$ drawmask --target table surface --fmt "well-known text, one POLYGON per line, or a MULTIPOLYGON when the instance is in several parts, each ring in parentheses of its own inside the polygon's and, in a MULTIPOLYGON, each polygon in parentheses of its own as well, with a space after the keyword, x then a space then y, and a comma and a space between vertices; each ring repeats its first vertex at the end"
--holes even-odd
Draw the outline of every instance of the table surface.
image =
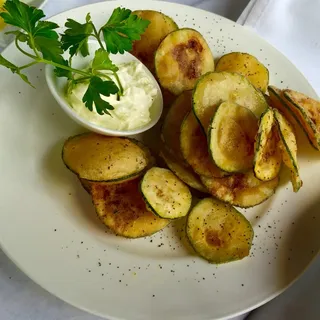
MULTIPOLYGON (((69 305, 48 293, 32 281, 15 266, 0 249, 0 319, 7 320, 97 320, 102 319, 88 314, 69 305)), ((317 302, 320 295, 320 288, 314 279, 320 279, 320 258, 318 258, 301 278, 286 292, 263 307, 253 312, 249 315, 248 319, 253 320, 284 320, 288 319, 293 320, 301 319, 314 320, 319 319, 320 308, 317 302)), ((221 15, 236 21, 250 0, 172 0, 172 2, 182 3, 207 10, 221 15)), ((86 4, 98 2, 98 0, 49 0, 43 9, 48 17, 69 9, 86 4)), ((241 319, 244 317, 240 317, 236 319, 241 319)))

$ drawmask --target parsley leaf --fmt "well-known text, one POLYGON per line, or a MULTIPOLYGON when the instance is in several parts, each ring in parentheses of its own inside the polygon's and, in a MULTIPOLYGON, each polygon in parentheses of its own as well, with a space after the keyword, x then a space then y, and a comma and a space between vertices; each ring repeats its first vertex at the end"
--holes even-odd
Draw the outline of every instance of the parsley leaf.
POLYGON ((63 64, 64 60, 62 56, 63 51, 58 40, 53 39, 41 36, 34 38, 36 47, 42 54, 43 58, 60 64, 63 64))
POLYGON ((108 102, 102 99, 100 95, 106 96, 110 96, 112 94, 116 94, 119 89, 113 81, 104 81, 100 78, 94 75, 90 80, 88 88, 84 95, 82 100, 85 104, 86 108, 88 108, 91 112, 93 109, 93 104, 94 102, 97 113, 101 115, 106 114, 110 115, 111 114, 107 111, 115 109, 108 102))
POLYGON ((87 14, 86 19, 86 23, 82 24, 72 19, 68 19, 64 26, 68 28, 67 29, 61 38, 62 43, 62 47, 65 52, 68 48, 71 56, 77 55, 80 52, 84 57, 89 55, 88 43, 88 39, 93 31, 93 26, 91 20, 90 14, 87 14))
POLYGON ((53 30, 59 28, 59 27, 56 23, 48 21, 39 21, 35 27, 32 33, 34 37, 41 36, 42 36, 53 39, 58 39, 59 37, 57 33, 53 30))
POLYGON ((0 15, 4 20, 5 23, 15 26, 22 29, 28 33, 32 34, 38 21, 45 16, 42 10, 36 8, 28 5, 18 0, 7 0, 4 5, 5 12, 0 13, 0 15))
POLYGON ((64 52, 61 46, 61 42, 59 41, 59 37, 57 33, 54 29, 58 28, 58 25, 52 22, 46 21, 39 21, 34 29, 32 34, 35 47, 43 54, 43 58, 57 63, 63 64, 64 60, 62 56, 63 52, 64 52))
POLYGON ((115 65, 113 64, 109 56, 109 53, 103 49, 99 48, 95 53, 95 56, 92 63, 92 70, 93 72, 101 70, 109 70, 115 72, 116 72, 120 69, 115 65))
POLYGON ((27 34, 20 33, 17 40, 26 41, 31 49, 36 49, 42 53, 43 58, 58 63, 63 64, 64 60, 62 56, 63 50, 57 32, 53 30, 59 27, 56 23, 45 21, 40 21, 41 18, 45 17, 43 11, 19 1, 20 0, 7 0, 4 5, 4 8, 7 12, 0 13, 0 16, 4 19, 5 23, 18 27, 24 30, 27 34))
POLYGON ((31 86, 33 87, 33 86, 28 79, 26 75, 21 73, 19 67, 13 64, 9 61, 6 59, 0 54, 0 65, 1 65, 9 69, 14 73, 18 74, 21 78, 21 79, 27 83, 31 86))
POLYGON ((130 51, 132 48, 132 42, 135 40, 139 40, 141 35, 146 29, 151 21, 145 20, 140 18, 136 15, 131 14, 131 10, 122 8, 116 8, 113 12, 107 23, 101 28, 107 48, 107 51, 115 54, 118 53, 122 54, 126 51, 130 51))

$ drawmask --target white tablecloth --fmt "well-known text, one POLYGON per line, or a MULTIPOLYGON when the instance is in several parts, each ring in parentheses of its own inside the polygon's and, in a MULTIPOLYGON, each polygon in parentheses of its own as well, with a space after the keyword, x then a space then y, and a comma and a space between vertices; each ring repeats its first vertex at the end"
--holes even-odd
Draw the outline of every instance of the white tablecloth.
MULTIPOLYGON (((99 320, 100 318, 93 316, 72 307, 51 295, 34 283, 21 272, 16 267, 0 250, 0 320, 99 320)), ((250 314, 249 320, 296 320, 300 319, 313 320, 320 319, 320 306, 317 302, 320 296, 320 288, 319 284, 320 274, 320 260, 318 259, 299 281, 288 291, 265 306, 250 314)), ((172 2, 183 3, 211 11, 234 20, 238 18, 250 0, 172 0, 172 2)), ((50 16, 74 7, 97 2, 97 0, 50 0, 44 8, 46 15, 50 16)), ((299 68, 307 73, 308 77, 313 78, 312 83, 320 92, 319 72, 313 72, 312 68, 306 67, 303 62, 304 51, 300 48, 299 54, 303 55, 296 59, 299 68)), ((267 33, 269 26, 264 26, 261 22, 254 24, 250 19, 246 22, 253 27, 270 41, 271 35, 267 33)), ((312 24, 317 18, 318 10, 310 19, 306 19, 306 23, 312 24)), ((320 4, 320 0, 295 0, 307 4, 311 2, 320 4)), ((320 71, 318 60, 314 57, 314 69, 320 71)), ((286 53, 280 41, 275 41, 275 45, 286 53)), ((242 18, 241 22, 245 24, 249 11, 242 18)), ((290 0, 275 0, 280 4, 290 0)), ((243 317, 238 317, 237 320, 243 319, 243 317)), ((290 52, 286 52, 290 58, 290 52)), ((253 0, 252 4, 257 1, 253 0)))

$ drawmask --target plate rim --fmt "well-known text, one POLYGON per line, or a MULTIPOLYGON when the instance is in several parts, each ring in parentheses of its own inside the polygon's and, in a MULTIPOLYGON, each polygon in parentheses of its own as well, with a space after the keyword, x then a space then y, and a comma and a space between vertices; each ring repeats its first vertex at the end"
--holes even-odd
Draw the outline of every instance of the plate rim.
MULTIPOLYGON (((4 247, 0 241, 0 248, 9 259, 14 263, 16 267, 35 283, 58 299, 80 310, 87 312, 87 313, 111 320, 129 320, 126 318, 122 318, 115 316, 107 315, 99 312, 94 309, 90 309, 74 302, 69 299, 61 298, 59 294, 54 292, 56 290, 50 290, 47 286, 40 283, 33 277, 28 274, 24 269, 4 247)), ((212 15, 222 20, 236 25, 241 28, 246 29, 246 31, 253 34, 272 48, 285 58, 290 65, 291 68, 295 69, 305 81, 308 85, 314 96, 320 98, 317 92, 310 83, 306 76, 300 70, 287 56, 268 41, 258 34, 252 29, 220 15, 200 8, 194 8, 189 5, 178 3, 174 3, 170 2, 170 4, 182 8, 187 7, 191 7, 197 11, 202 11, 203 13, 212 15)), ((232 313, 228 316, 216 317, 213 319, 218 320, 232 320, 232 318, 242 315, 260 307, 280 295, 288 289, 298 280, 299 280, 319 256, 320 248, 318 250, 306 266, 288 284, 279 290, 278 290, 263 300, 237 312, 232 313)), ((129 0, 120 1, 122 0, 106 0, 99 2, 77 6, 71 9, 63 11, 51 16, 46 16, 46 19, 52 19, 59 18, 59 16, 69 12, 71 16, 73 11, 79 10, 81 8, 91 8, 101 4, 102 3, 106 3, 110 4, 110 2, 119 3, 119 5, 123 5, 123 3, 129 3, 129 0)), ((13 41, 2 50, 1 54, 5 54, 7 50, 11 49, 14 45, 13 41)), ((37 7, 41 9, 47 4, 48 0, 43 0, 42 4, 37 7)), ((168 4, 168 2, 161 0, 152 0, 161 4, 168 4)), ((148 4, 149 0, 139 0, 139 2, 148 4)))

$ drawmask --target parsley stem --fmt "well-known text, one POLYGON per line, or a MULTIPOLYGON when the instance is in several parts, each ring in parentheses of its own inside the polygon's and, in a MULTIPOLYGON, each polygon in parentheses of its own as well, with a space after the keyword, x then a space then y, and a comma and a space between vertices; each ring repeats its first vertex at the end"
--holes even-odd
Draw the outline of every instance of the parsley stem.
POLYGON ((79 74, 84 75, 82 76, 87 76, 91 77, 91 74, 83 71, 81 70, 76 69, 63 65, 59 64, 49 60, 43 59, 38 60, 38 62, 39 62, 52 65, 53 66, 63 69, 79 74))
POLYGON ((29 36, 30 44, 37 58, 39 59, 41 58, 38 52, 37 52, 33 36, 31 35, 33 34, 29 34, 29 36))
POLYGON ((100 46, 104 51, 105 49, 102 42, 101 42, 99 34, 96 28, 92 22, 91 24, 93 28, 94 35, 98 42, 100 46))
POLYGON ((85 77, 81 77, 73 80, 74 85, 75 84, 83 82, 86 80, 91 79, 91 76, 87 76, 85 77))
POLYGON ((40 63, 38 61, 35 61, 31 62, 27 64, 20 67, 19 66, 19 70, 22 70, 31 66, 40 63))
POLYGON ((113 72, 114 77, 115 77, 118 84, 119 90, 119 95, 122 96, 123 94, 124 89, 123 88, 118 75, 116 72, 113 72))
POLYGON ((25 55, 35 60, 37 60, 37 57, 28 53, 20 47, 18 40, 18 37, 16 37, 15 40, 16 47, 17 47, 19 51, 23 53, 25 55))
POLYGON ((110 81, 114 81, 110 78, 112 77, 110 77, 106 74, 101 72, 96 72, 96 76, 97 75, 101 77, 103 77, 110 81))

